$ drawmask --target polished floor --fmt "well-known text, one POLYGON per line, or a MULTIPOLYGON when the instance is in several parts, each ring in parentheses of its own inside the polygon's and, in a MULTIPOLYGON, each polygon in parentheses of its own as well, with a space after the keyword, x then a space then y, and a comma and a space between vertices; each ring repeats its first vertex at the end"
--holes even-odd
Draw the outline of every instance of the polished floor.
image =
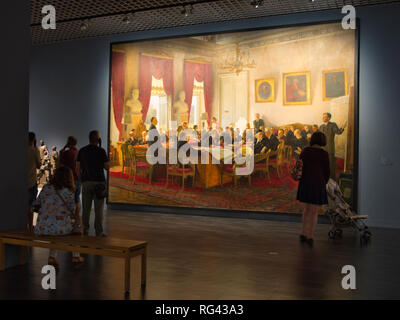
MULTIPOLYGON (((148 272, 148 285, 144 293, 140 289, 140 276, 139 259, 133 262, 133 288, 130 299, 400 299, 400 231, 393 229, 373 229, 373 238, 369 246, 360 246, 358 235, 351 230, 345 230, 343 239, 333 241, 327 239, 328 225, 318 225, 313 249, 298 242, 299 223, 287 222, 148 213, 139 213, 108 210, 106 231, 111 237, 128 238, 149 241, 148 272), (353 265, 356 270, 356 290, 344 290, 341 286, 342 276, 341 271, 344 265, 353 265)), ((116 258, 85 256, 86 262, 78 270, 72 267, 70 253, 60 253, 59 259, 61 267, 57 275, 56 290, 44 291, 41 286, 41 267, 47 263, 47 250, 33 248, 31 261, 23 266, 14 267, 0 273, 0 299, 124 299, 123 284, 123 261, 116 258)))

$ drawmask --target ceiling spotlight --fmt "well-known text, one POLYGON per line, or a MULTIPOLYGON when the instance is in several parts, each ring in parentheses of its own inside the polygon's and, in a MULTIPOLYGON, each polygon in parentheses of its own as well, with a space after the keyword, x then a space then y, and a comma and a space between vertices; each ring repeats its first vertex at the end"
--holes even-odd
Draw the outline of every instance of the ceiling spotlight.
POLYGON ((191 14, 193 14, 193 6, 191 5, 189 6, 183 7, 182 11, 181 9, 181 14, 185 16, 186 17, 190 15, 191 14))
POLYGON ((251 5, 255 8, 257 8, 263 5, 264 0, 253 0, 251 3, 251 5))
POLYGON ((83 31, 87 30, 89 27, 89 22, 88 20, 84 20, 80 26, 80 30, 83 31))
POLYGON ((124 16, 122 20, 123 23, 126 24, 130 24, 132 22, 132 18, 133 14, 129 14, 125 16, 124 16))

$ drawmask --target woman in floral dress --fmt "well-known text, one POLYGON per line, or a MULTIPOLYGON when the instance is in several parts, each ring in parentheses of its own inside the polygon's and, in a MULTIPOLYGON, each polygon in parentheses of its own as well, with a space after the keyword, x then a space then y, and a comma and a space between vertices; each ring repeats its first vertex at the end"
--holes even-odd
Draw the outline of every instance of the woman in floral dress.
MULTIPOLYGON (((49 184, 45 185, 33 205, 40 208, 35 227, 33 232, 37 235, 49 235, 54 236, 71 234, 73 227, 72 219, 74 218, 75 208, 74 192, 75 190, 74 180, 72 172, 68 167, 61 167, 56 170, 49 184)), ((56 258, 57 254, 56 250, 50 249, 49 255, 48 264, 58 267, 58 262, 56 258)), ((73 263, 83 263, 83 258, 78 254, 80 253, 73 252, 73 263)))

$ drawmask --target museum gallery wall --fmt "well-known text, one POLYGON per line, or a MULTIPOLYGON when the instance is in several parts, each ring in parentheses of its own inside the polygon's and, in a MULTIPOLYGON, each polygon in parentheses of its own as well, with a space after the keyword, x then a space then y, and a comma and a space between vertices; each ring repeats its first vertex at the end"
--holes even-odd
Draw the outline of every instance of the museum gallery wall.
POLYGON ((297 182, 291 178, 290 171, 302 149, 306 146, 313 131, 318 130, 329 133, 332 138, 327 147, 330 154, 331 174, 337 181, 346 174, 354 184, 355 116, 354 96, 356 49, 356 34, 354 30, 342 30, 340 22, 292 27, 125 43, 111 44, 109 131, 109 148, 112 165, 109 175, 108 203, 124 203, 140 205, 209 208, 248 211, 298 213, 303 209, 296 200, 297 182), (179 131, 183 128, 196 128, 199 133, 198 140, 185 136, 185 142, 196 150, 200 150, 201 133, 233 133, 232 145, 220 140, 216 143, 211 142, 210 163, 182 164, 169 163, 152 165, 145 156, 149 147, 148 132, 153 118, 157 119, 155 125, 160 135, 164 137, 163 145, 168 151, 171 120, 175 121, 179 131), (235 169, 236 163, 224 163, 224 150, 231 149, 235 142, 242 143, 243 153, 254 155, 254 169, 249 174, 237 175, 235 169), (246 128, 254 129, 255 145, 246 144, 245 134, 246 128), (256 148, 260 129, 267 136, 266 148, 256 148), (323 113, 331 113, 330 125, 323 125, 323 113), (257 113, 262 121, 255 121, 257 113))

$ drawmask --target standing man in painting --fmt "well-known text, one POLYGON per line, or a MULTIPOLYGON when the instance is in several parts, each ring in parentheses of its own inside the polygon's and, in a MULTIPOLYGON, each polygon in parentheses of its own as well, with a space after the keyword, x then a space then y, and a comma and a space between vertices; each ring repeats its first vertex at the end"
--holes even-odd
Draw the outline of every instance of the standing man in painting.
POLYGON ((264 127, 265 127, 263 119, 260 118, 260 114, 258 113, 255 114, 256 118, 253 122, 255 132, 256 134, 259 130, 261 126, 264 127))
POLYGON ((152 130, 157 130, 155 131, 154 140, 148 142, 149 146, 156 142, 157 141, 159 137, 159 133, 156 126, 157 126, 158 122, 157 118, 156 117, 152 117, 151 120, 151 124, 149 130, 149 131, 152 130))
POLYGON ((326 138, 326 145, 324 148, 328 153, 329 157, 330 171, 330 177, 336 181, 336 173, 335 169, 336 169, 335 146, 334 140, 336 135, 341 135, 347 125, 347 121, 340 129, 335 122, 331 122, 331 113, 323 113, 323 122, 325 123, 320 126, 319 131, 325 134, 326 138))

